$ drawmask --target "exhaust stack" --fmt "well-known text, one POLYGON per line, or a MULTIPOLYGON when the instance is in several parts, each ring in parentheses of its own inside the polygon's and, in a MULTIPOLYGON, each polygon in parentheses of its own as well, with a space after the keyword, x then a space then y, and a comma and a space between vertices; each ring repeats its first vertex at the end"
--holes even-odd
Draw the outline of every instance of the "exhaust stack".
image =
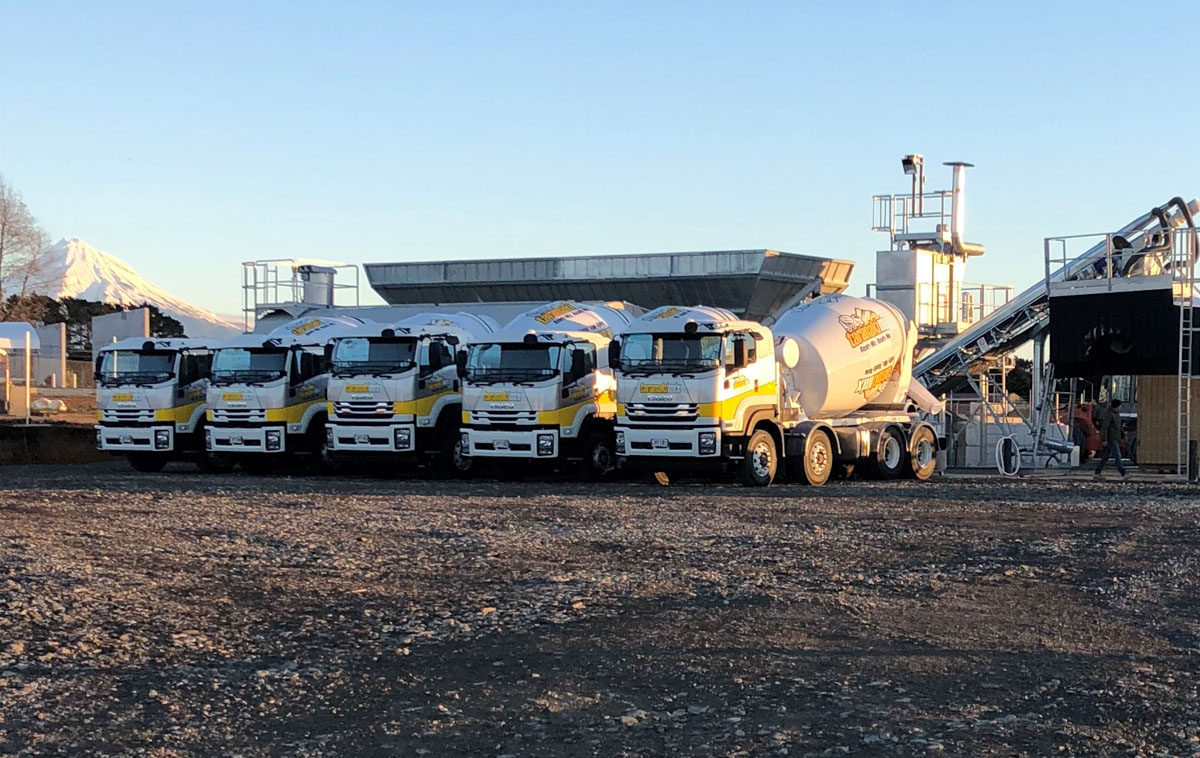
POLYGON ((968 243, 963 240, 965 233, 965 170, 974 165, 966 162, 947 162, 943 165, 951 166, 953 173, 951 223, 950 227, 952 249, 955 254, 965 256, 983 255, 985 246, 975 243, 968 243))

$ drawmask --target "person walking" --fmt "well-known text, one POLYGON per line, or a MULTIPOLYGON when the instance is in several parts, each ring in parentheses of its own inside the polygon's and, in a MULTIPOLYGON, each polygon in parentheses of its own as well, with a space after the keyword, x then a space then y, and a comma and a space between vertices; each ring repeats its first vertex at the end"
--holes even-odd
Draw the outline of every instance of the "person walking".
POLYGON ((1100 435, 1103 446, 1103 454, 1096 469, 1094 476, 1094 480, 1103 480, 1102 471, 1110 456, 1114 459, 1117 470, 1123 479, 1127 480, 1129 476, 1122 463, 1119 445, 1124 432, 1119 409, 1122 403, 1120 399, 1113 399, 1108 408, 1101 411, 1100 430, 1100 435))

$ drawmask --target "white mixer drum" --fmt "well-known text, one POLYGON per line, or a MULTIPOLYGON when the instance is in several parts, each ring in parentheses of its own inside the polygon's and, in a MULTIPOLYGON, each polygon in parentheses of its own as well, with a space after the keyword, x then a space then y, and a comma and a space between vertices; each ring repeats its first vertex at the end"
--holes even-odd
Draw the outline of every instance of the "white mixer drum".
MULTIPOLYGON (((780 367, 788 393, 800 393, 799 402, 808 418, 844 416, 875 400, 893 376, 900 371, 903 351, 911 348, 907 344, 907 319, 891 305, 878 300, 840 295, 827 295, 787 311, 772 328, 777 340, 794 341, 798 350, 797 360, 783 362, 780 367)), ((788 345, 789 359, 796 355, 788 345)))

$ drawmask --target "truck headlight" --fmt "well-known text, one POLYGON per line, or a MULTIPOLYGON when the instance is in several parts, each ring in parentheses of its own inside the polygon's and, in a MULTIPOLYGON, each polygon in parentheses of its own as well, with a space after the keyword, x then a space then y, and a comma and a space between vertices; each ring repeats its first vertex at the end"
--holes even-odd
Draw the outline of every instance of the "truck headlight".
POLYGON ((554 440, 553 435, 549 434, 537 434, 537 456, 549 456, 553 454, 554 440))
POLYGON ((205 440, 205 448, 210 451, 213 450, 212 432, 211 428, 206 427, 204 436, 205 440))
POLYGON ((328 426, 325 429, 325 438, 327 447, 332 448, 334 445, 335 440, 335 436, 334 429, 328 426))
POLYGON ((617 454, 621 454, 625 453, 625 435, 624 431, 619 430, 615 432, 615 446, 617 454))
POLYGON ((159 429, 154 431, 154 447, 158 450, 164 450, 168 448, 170 444, 170 435, 169 430, 163 429, 159 429))
POLYGON ((406 450, 411 448, 412 442, 411 429, 407 427, 402 427, 394 429, 394 445, 397 450, 406 450))
POLYGON ((700 455, 712 455, 716 453, 716 442, 717 436, 715 432, 701 432, 699 435, 699 444, 698 446, 700 455))
POLYGON ((282 431, 277 429, 272 430, 267 430, 265 434, 265 447, 266 451, 280 451, 282 446, 282 431))
POLYGON ((469 455, 470 449, 470 438, 467 432, 463 431, 461 434, 461 439, 462 455, 469 455))
POLYGON ((102 447, 103 443, 103 429, 97 427, 96 432, 96 443, 98 448, 102 447))

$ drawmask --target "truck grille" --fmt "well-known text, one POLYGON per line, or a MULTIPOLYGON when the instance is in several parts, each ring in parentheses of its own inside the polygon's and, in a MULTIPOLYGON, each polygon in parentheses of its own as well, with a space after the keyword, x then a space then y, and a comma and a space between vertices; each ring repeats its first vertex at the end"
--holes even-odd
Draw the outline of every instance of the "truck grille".
POLYGON ((155 420, 155 411, 152 409, 103 409, 101 419, 102 423, 119 424, 152 424, 155 420))
POLYGON ((537 412, 524 410, 479 410, 471 412, 471 423, 486 424, 535 424, 537 420, 537 412))
POLYGON ((334 403, 335 416, 342 418, 371 418, 383 415, 392 416, 394 411, 394 405, 387 401, 339 401, 334 403))
POLYGON ((261 424, 266 422, 266 411, 262 409, 211 409, 213 424, 236 425, 261 424))
POLYGON ((626 403, 626 414, 631 422, 658 423, 685 423, 695 421, 698 417, 699 404, 655 403, 626 403))

